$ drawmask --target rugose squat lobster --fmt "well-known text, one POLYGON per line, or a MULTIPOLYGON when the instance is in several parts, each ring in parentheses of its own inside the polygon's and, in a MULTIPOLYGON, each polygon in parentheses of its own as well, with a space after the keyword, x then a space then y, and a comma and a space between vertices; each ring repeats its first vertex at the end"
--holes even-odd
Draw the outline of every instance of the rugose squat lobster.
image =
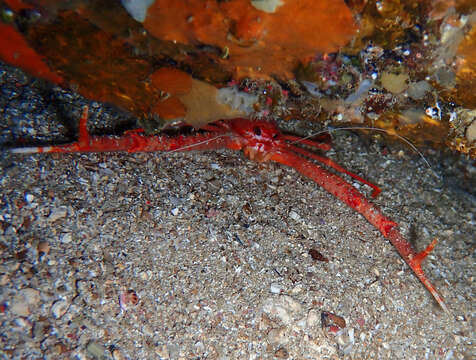
POLYGON ((85 105, 80 121, 78 142, 64 145, 10 149, 14 153, 56 153, 83 152, 116 152, 120 151, 135 152, 208 150, 223 148, 242 150, 249 159, 261 162, 274 161, 293 168, 304 176, 309 178, 362 215, 388 239, 445 312, 449 311, 442 297, 423 272, 421 265, 422 261, 436 245, 436 238, 422 251, 417 253, 400 232, 397 224, 387 217, 359 191, 339 176, 325 169, 311 160, 317 161, 335 170, 346 174, 372 188, 374 198, 381 191, 377 186, 346 170, 331 160, 295 145, 297 143, 323 150, 330 150, 330 144, 324 144, 290 135, 282 134, 274 123, 269 121, 257 121, 241 118, 229 120, 221 120, 202 127, 203 132, 199 132, 193 135, 181 135, 175 136, 159 135, 149 136, 138 130, 128 131, 119 137, 109 136, 90 136, 87 129, 88 109, 85 105))

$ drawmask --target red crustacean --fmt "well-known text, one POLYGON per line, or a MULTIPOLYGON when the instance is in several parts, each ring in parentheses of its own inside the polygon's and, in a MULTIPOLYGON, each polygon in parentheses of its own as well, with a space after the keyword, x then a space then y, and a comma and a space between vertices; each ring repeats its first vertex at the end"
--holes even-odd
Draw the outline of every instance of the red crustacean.
POLYGON ((417 253, 400 232, 397 224, 387 217, 358 190, 339 176, 312 161, 315 160, 335 170, 346 174, 372 188, 374 198, 381 191, 377 186, 346 170, 328 158, 317 154, 296 145, 303 144, 309 147, 329 151, 330 145, 281 133, 276 125, 269 121, 257 121, 241 118, 229 120, 222 120, 206 125, 198 132, 192 135, 180 135, 176 136, 160 135, 148 136, 139 130, 127 131, 121 137, 109 136, 90 136, 87 129, 88 108, 84 107, 80 123, 78 141, 70 144, 51 146, 10 149, 14 153, 59 153, 82 152, 141 152, 207 150, 223 148, 242 150, 249 159, 261 162, 274 161, 292 168, 319 185, 362 215, 388 239, 445 312, 449 311, 442 297, 424 274, 421 265, 422 261, 436 245, 435 238, 425 250, 417 253))

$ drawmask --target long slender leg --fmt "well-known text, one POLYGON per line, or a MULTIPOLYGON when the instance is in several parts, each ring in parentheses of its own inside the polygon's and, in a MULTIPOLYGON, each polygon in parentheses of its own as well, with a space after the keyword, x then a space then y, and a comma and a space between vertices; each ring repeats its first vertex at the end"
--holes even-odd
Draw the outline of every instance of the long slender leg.
POLYGON ((326 165, 340 172, 348 175, 360 182, 369 186, 373 189, 371 196, 375 198, 382 191, 379 187, 375 185, 355 174, 347 170, 341 166, 330 159, 326 157, 318 155, 306 150, 292 145, 287 145, 291 150, 300 154, 306 156, 326 165))
POLYGON ((87 105, 83 107, 83 109, 82 114, 79 123, 79 137, 78 142, 80 146, 87 146, 88 143, 90 138, 90 135, 87 128, 88 112, 88 107, 87 105))
POLYGON ((62 153, 85 152, 139 152, 172 151, 205 150, 216 149, 229 146, 232 141, 231 137, 225 135, 225 131, 212 132, 187 136, 181 135, 173 137, 169 136, 149 136, 137 131, 127 131, 121 136, 91 136, 87 129, 88 109, 85 105, 79 124, 79 138, 77 142, 63 145, 10 149, 9 151, 15 153, 62 153))
POLYGON ((396 228, 393 228, 389 233, 388 238, 389 240, 399 252, 404 260, 411 268, 420 281, 424 284, 444 311, 449 314, 450 312, 445 303, 442 297, 424 274, 423 270, 421 266, 422 262, 435 246, 437 241, 436 238, 428 245, 426 249, 418 253, 416 253, 408 242, 396 228))
POLYGON ((84 106, 81 117, 79 123, 79 137, 78 141, 70 144, 55 146, 45 146, 33 147, 17 148, 9 149, 10 152, 15 153, 48 153, 59 152, 63 153, 70 152, 86 152, 89 145, 90 140, 90 136, 87 129, 88 111, 88 106, 84 106))
POLYGON ((336 197, 361 214, 373 225, 393 244, 401 256, 410 267, 418 278, 425 286, 445 312, 450 313, 442 297, 424 274, 420 264, 423 259, 434 246, 434 242, 424 251, 420 253, 416 253, 409 242, 400 233, 397 228, 397 224, 382 214, 380 210, 366 199, 359 191, 338 176, 290 151, 279 151, 271 154, 270 159, 282 164, 293 168, 303 175, 311 179, 336 197))

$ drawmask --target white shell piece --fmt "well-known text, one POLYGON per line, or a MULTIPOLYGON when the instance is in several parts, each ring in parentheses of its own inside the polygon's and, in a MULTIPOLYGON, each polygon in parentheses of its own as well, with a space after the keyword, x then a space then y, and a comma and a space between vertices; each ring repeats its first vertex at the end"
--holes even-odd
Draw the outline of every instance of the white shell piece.
POLYGON ((145 21, 146 16, 148 8, 154 3, 154 0, 121 0, 121 2, 124 7, 135 20, 141 23, 145 21))

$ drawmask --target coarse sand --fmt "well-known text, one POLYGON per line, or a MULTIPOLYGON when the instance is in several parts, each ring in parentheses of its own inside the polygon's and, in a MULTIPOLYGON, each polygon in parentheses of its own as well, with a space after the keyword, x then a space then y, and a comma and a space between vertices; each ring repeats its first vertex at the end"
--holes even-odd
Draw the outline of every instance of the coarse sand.
MULTIPOLYGON (((459 359, 473 359, 476 321, 474 316, 475 169, 471 161, 461 156, 432 150, 425 153, 432 170, 408 146, 367 141, 353 132, 333 133, 333 149, 327 154, 341 165, 380 186, 383 192, 374 201, 384 213, 400 224, 401 231, 421 250, 436 236, 439 243, 423 264, 425 272, 444 297, 453 315, 444 314, 391 245, 363 217, 293 170, 277 164, 251 162, 240 153, 227 150, 158 154, 53 154, 17 155, 2 151, 0 161, 0 260, 0 357, 15 359, 459 359), (346 328, 322 327, 321 315, 324 310, 345 319, 346 328), (316 251, 329 261, 319 261, 316 251)), ((3 66, 1 81, 0 140, 6 146, 25 136, 46 141, 67 139, 73 130, 64 125, 63 117, 80 114, 81 102, 77 96, 56 89, 58 96, 52 103, 44 99, 35 84, 27 83, 21 91, 11 85, 12 79, 20 81, 23 75, 3 66)), ((110 115, 107 106, 92 104, 92 123, 110 115)), ((361 190, 370 197, 370 188, 360 185, 361 190)))

